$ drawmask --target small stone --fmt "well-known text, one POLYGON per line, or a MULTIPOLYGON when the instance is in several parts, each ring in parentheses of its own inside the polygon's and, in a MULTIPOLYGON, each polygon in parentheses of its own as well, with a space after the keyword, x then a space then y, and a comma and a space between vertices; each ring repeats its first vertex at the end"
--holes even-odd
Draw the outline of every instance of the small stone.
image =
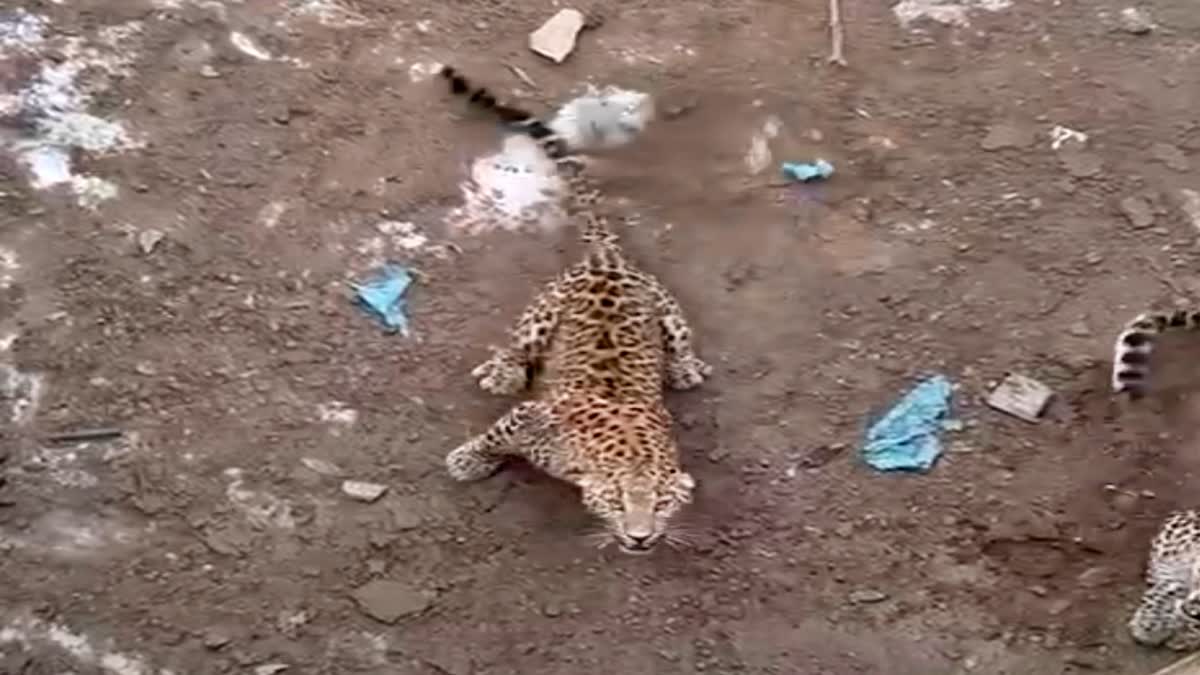
POLYGON ((985 402, 991 407, 1032 423, 1037 423, 1053 395, 1053 390, 1035 379, 1011 372, 988 397, 985 402))
POLYGON ((852 592, 849 596, 850 603, 855 604, 870 604, 882 602, 888 599, 889 596, 885 593, 874 589, 865 589, 852 592))
POLYGON ((844 522, 836 526, 834 530, 835 534, 843 538, 848 538, 854 533, 854 525, 848 522, 844 522))
POLYGON ((1080 586, 1086 588, 1095 588, 1111 584, 1117 577, 1116 572, 1111 568, 1103 566, 1093 566, 1081 573, 1077 579, 1080 586))
POLYGON ((254 669, 254 675, 273 675, 286 670, 290 667, 286 664, 280 663, 272 663, 256 666, 254 669))
POLYGON ((307 457, 302 457, 301 462, 305 467, 314 472, 322 475, 335 477, 343 475, 342 470, 336 465, 325 460, 307 457))
POLYGON ((432 593, 397 581, 381 580, 374 580, 356 589, 351 595, 365 614, 383 623, 391 624, 405 616, 421 613, 431 606, 434 598, 432 593))
POLYGON ((1180 189, 1180 207, 1184 214, 1189 220, 1193 227, 1200 231, 1200 192, 1189 189, 1180 189))
POLYGON ((1120 15, 1120 26, 1122 30, 1130 34, 1139 35, 1150 33, 1155 27, 1153 22, 1145 11, 1139 8, 1133 7, 1128 7, 1121 10, 1120 15))
POLYGON ((1103 167, 1103 162, 1099 156, 1093 153, 1082 151, 1064 149, 1060 154, 1060 159, 1067 171, 1075 178, 1090 178, 1099 174, 1103 167))
POLYGON ((164 236, 162 232, 158 232, 157 229, 143 229, 143 231, 138 233, 138 246, 142 247, 142 251, 148 257, 164 236))
POLYGON ((529 36, 529 48, 540 55, 560 63, 574 50, 578 33, 585 26, 585 17, 580 11, 573 9, 562 9, 529 36))
POLYGON ((1185 172, 1190 170, 1190 162, 1187 157, 1181 149, 1173 145, 1165 143, 1155 143, 1151 148, 1151 153, 1156 159, 1175 171, 1185 172))
POLYGON ((211 630, 204 635, 203 639, 203 643, 206 648, 212 650, 218 650, 229 644, 232 640, 230 636, 221 631, 211 630))
POLYGON ((351 480, 347 480, 342 483, 342 491, 348 496, 357 500, 370 503, 379 499, 387 490, 388 486, 380 484, 351 480))
POLYGON ((220 73, 211 65, 205 64, 200 69, 200 73, 202 77, 209 78, 216 78, 220 77, 220 73))
POLYGON ((1018 149, 1027 147, 1033 140, 1032 133, 1028 131, 1007 123, 1000 123, 991 126, 980 143, 981 148, 987 151, 996 151, 1001 149, 1010 148, 1018 149))
POLYGON ((561 616, 562 612, 561 608, 555 605, 550 604, 543 607, 542 613, 546 616, 551 618, 555 618, 561 616))
POLYGON ((1153 210, 1149 202, 1144 198, 1135 196, 1132 196, 1122 199, 1119 206, 1123 213, 1135 229, 1144 229, 1152 226, 1154 222, 1154 217, 1153 210))
POLYGON ((842 453, 845 447, 844 444, 819 445, 805 454, 799 461, 799 466, 806 469, 813 469, 821 467, 827 464, 842 453))
POLYGON ((1078 337, 1088 337, 1092 334, 1087 324, 1082 321, 1078 321, 1071 324, 1068 328, 1068 332, 1072 335, 1078 337))
POLYGON ((1049 603, 1047 610, 1049 614, 1056 616, 1063 614, 1071 606, 1071 600, 1064 598, 1058 598, 1049 603))
POLYGON ((1103 262, 1104 258, 1103 254, 1099 252, 1094 251, 1088 253, 1085 257, 1085 262, 1089 265, 1097 265, 1103 262))

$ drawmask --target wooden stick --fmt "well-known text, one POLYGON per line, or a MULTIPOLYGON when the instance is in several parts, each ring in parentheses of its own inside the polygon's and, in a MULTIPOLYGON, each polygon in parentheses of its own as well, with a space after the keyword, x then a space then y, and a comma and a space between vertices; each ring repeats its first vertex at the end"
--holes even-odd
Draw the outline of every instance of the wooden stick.
POLYGON ((1197 675, 1200 671, 1200 653, 1194 653, 1189 656, 1185 657, 1162 669, 1155 672, 1153 675, 1197 675))
POLYGON ((844 67, 848 65, 843 53, 844 34, 840 14, 840 7, 839 0, 829 0, 829 25, 831 33, 831 51, 827 62, 836 64, 844 67))

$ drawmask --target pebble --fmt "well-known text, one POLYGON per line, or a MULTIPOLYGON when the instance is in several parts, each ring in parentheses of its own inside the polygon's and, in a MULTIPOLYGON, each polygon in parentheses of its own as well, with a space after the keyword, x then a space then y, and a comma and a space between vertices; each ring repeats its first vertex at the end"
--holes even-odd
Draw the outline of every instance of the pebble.
POLYGON ((1165 143, 1154 143, 1151 148, 1151 153, 1154 158, 1173 170, 1181 172, 1185 172, 1190 170, 1190 162, 1187 157, 1181 149, 1173 145, 1165 143))
POLYGON ((1014 148, 1018 149, 1027 147, 1033 141, 1032 134, 1028 131, 1006 123, 1000 123, 991 126, 980 143, 980 147, 986 151, 995 151, 1007 148, 1014 148))
POLYGON ((1200 192, 1189 189, 1181 189, 1179 194, 1181 199, 1180 207, 1193 226, 1200 232, 1200 192))
POLYGON ((386 580, 373 580, 355 590, 351 595, 365 614, 383 623, 391 624, 405 616, 421 613, 430 607, 433 601, 432 593, 401 582, 386 580))
POLYGON ((882 602, 888 599, 889 596, 884 592, 872 589, 863 589, 852 592, 849 596, 849 601, 853 604, 870 604, 882 602))
POLYGON ((286 670, 290 667, 286 664, 280 663, 272 663, 256 666, 254 669, 254 675, 273 675, 286 670))
POLYGON ((1078 337, 1088 337, 1092 334, 1088 326, 1082 320, 1069 325, 1068 332, 1072 335, 1078 337))
POLYGON ((342 483, 341 489, 346 495, 363 502, 373 502, 380 498, 387 491, 388 486, 380 484, 359 481, 347 480, 342 483))
POLYGON ((153 229, 148 229, 138 233, 138 244, 144 255, 149 255, 161 241, 165 235, 160 231, 153 229))
POLYGON ((529 48, 536 53, 554 61, 560 63, 574 50, 577 36, 585 24, 585 17, 580 11, 573 9, 562 9, 529 36, 529 48))
POLYGON ((1141 35, 1150 33, 1154 28, 1154 24, 1147 13, 1142 9, 1134 7, 1128 7, 1121 10, 1120 15, 1120 25, 1121 29, 1128 33, 1136 35, 1141 35))
POLYGON ((1035 379, 1011 372, 988 397, 985 402, 991 407, 1029 422, 1037 422, 1044 411, 1054 393, 1051 389, 1035 379))
POLYGON ((322 459, 307 457, 302 457, 301 462, 305 467, 314 472, 326 476, 340 476, 344 473, 337 465, 322 459))
POLYGON ((1077 579, 1079 585, 1085 588, 1095 588, 1111 584, 1117 577, 1116 572, 1111 568, 1103 566, 1094 566, 1089 568, 1080 574, 1077 579))
POLYGON ((203 638, 203 643, 206 648, 212 650, 218 650, 227 645, 231 642, 231 637, 220 631, 213 630, 206 633, 203 638))
POLYGON ((1143 229, 1151 227, 1154 221, 1153 209, 1147 200, 1141 197, 1133 196, 1122 199, 1119 205, 1122 212, 1126 217, 1135 229, 1143 229))

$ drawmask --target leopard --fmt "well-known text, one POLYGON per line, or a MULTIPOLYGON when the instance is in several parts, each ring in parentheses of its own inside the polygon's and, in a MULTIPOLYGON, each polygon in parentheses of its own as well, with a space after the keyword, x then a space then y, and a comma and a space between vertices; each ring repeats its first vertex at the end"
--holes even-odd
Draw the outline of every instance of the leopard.
POLYGON ((1169 311, 1151 311, 1140 313, 1124 325, 1115 342, 1111 379, 1112 390, 1116 395, 1124 394, 1133 400, 1141 399, 1147 394, 1151 369, 1151 355, 1159 338, 1166 333, 1200 330, 1200 310, 1188 309, 1177 309, 1169 311))
POLYGON ((1200 648, 1200 510, 1184 510, 1172 513, 1164 521, 1151 543, 1146 574, 1146 589, 1128 625, 1134 641, 1149 646, 1163 646, 1175 651, 1192 651, 1200 648))
POLYGON ((532 112, 497 99, 486 87, 477 87, 451 65, 440 70, 452 93, 489 112, 509 129, 530 136, 553 163, 566 188, 564 209, 575 225, 584 251, 582 257, 543 285, 517 317, 503 346, 491 346, 491 356, 470 371, 482 391, 501 396, 528 395, 483 431, 452 449, 445 457, 446 470, 455 481, 480 481, 497 473, 509 460, 519 457, 553 477, 578 487, 582 507, 600 522, 600 547, 615 543, 621 552, 633 555, 649 554, 661 541, 679 545, 688 542, 675 516, 692 501, 697 481, 682 465, 672 417, 664 402, 664 390, 694 390, 712 376, 713 367, 696 354, 691 324, 674 294, 657 278, 626 258, 599 189, 578 149, 532 112))

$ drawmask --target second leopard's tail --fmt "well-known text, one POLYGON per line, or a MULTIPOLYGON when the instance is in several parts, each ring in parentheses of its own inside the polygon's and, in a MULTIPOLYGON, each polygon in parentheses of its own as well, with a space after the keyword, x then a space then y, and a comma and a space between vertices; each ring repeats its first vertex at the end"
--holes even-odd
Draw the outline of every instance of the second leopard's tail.
POLYGON ((1148 312, 1139 315, 1125 325, 1115 342, 1112 372, 1112 389, 1114 393, 1127 392, 1131 398, 1139 398, 1145 394, 1150 373, 1150 358, 1157 340, 1163 333, 1200 330, 1200 311, 1186 310, 1181 309, 1168 312, 1148 312))
POLYGON ((587 174, 583 159, 576 155, 568 140, 538 116, 526 110, 500 101, 485 87, 474 85, 455 68, 447 65, 442 68, 440 75, 449 82, 451 93, 467 99, 468 103, 491 112, 510 129, 526 134, 538 143, 545 155, 555 163, 559 175, 567 185, 567 212, 579 220, 582 240, 589 244, 617 244, 617 238, 606 217, 597 210, 602 194, 587 174))

